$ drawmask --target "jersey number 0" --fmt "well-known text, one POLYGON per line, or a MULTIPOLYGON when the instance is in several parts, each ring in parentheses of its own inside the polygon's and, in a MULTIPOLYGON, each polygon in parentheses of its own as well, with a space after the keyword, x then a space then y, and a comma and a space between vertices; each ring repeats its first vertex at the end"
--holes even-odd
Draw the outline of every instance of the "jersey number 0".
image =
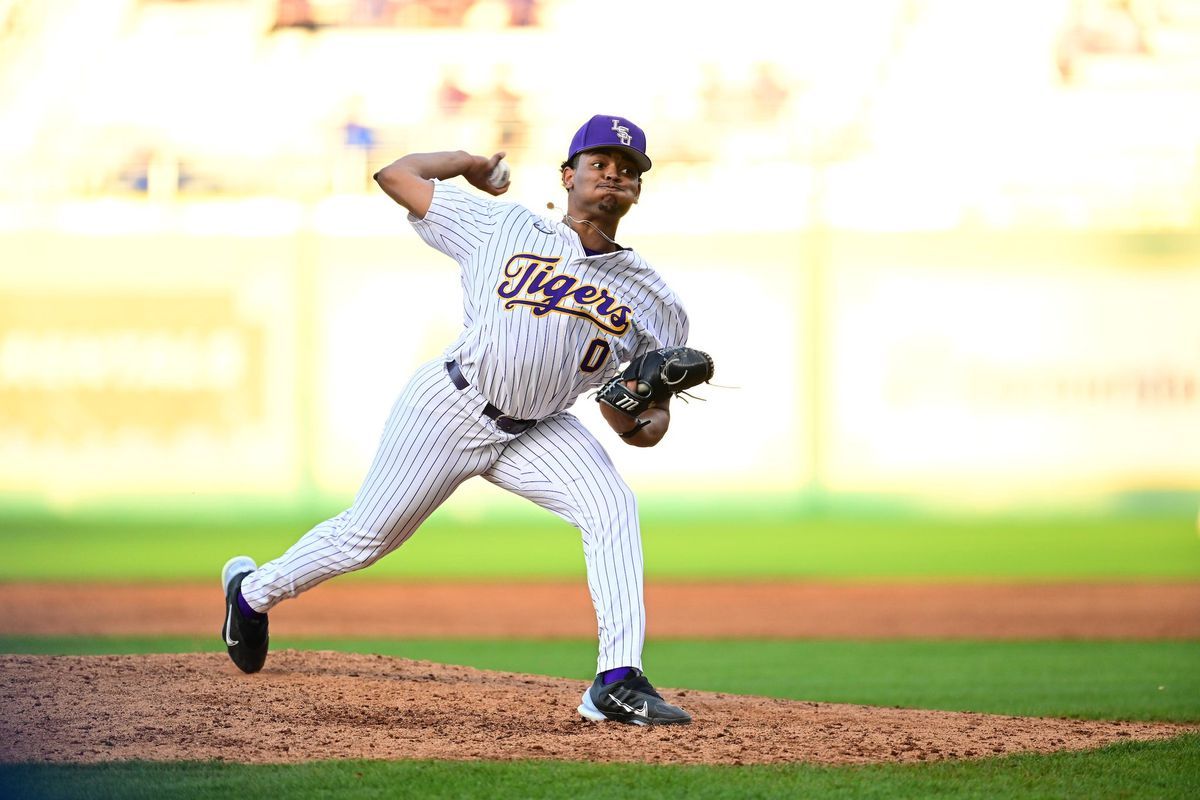
POLYGON ((599 338, 595 338, 590 342, 580 363, 580 370, 586 373, 591 373, 596 371, 606 362, 610 349, 610 345, 605 339, 599 338))

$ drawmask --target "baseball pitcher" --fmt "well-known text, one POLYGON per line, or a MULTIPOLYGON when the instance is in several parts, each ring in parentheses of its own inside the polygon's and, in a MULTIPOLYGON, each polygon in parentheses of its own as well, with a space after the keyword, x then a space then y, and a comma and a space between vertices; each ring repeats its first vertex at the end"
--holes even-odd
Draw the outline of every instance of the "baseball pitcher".
POLYGON ((706 354, 687 347, 688 320, 678 297, 638 253, 616 242, 618 223, 640 198, 643 174, 651 168, 644 131, 625 118, 601 114, 588 120, 574 136, 560 170, 568 211, 561 219, 547 219, 518 204, 497 201, 510 187, 503 152, 487 157, 460 151, 406 155, 374 176, 382 190, 403 207, 420 238, 458 263, 463 291, 464 327, 442 355, 419 368, 394 403, 371 467, 350 508, 313 528, 283 555, 259 567, 246 555, 229 559, 221 574, 226 603, 222 635, 234 664, 249 674, 263 668, 268 648, 268 613, 275 605, 337 575, 364 568, 402 545, 463 481, 478 475, 555 513, 580 530, 599 635, 598 675, 577 709, 585 719, 648 725, 689 723, 692 717, 660 696, 641 671, 645 624, 642 551, 636 500, 598 440, 568 409, 581 394, 594 390, 604 418, 624 443, 645 448, 657 444, 669 430, 671 396, 712 378, 713 364, 706 354), (460 176, 484 196, 447 181, 460 176))

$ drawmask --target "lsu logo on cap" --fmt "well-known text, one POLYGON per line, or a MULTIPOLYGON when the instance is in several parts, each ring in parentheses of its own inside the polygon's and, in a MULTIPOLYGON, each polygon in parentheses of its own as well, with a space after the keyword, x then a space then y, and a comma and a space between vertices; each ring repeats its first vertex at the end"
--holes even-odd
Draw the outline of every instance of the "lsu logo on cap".
POLYGON ((620 124, 622 120, 613 118, 611 130, 615 131, 622 145, 630 146, 632 141, 632 137, 629 130, 626 126, 620 124))
POLYGON ((614 147, 625 148, 627 156, 633 159, 642 173, 648 171, 652 165, 646 153, 646 140, 644 132, 634 123, 626 118, 600 114, 592 117, 577 131, 571 142, 566 161, 570 162, 580 153, 588 150, 614 147))

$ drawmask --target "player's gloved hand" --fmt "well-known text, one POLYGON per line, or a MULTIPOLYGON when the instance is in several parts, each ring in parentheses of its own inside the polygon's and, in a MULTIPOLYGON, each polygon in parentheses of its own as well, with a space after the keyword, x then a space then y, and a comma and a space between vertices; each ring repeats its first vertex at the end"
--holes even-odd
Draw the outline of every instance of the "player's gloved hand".
POLYGON ((711 379, 714 373, 713 359, 708 354, 690 347, 675 347, 651 351, 633 360, 622 373, 605 383, 597 393, 596 399, 632 417, 637 417, 654 403, 694 387, 711 379), (637 381, 633 389, 626 385, 626 381, 637 381))

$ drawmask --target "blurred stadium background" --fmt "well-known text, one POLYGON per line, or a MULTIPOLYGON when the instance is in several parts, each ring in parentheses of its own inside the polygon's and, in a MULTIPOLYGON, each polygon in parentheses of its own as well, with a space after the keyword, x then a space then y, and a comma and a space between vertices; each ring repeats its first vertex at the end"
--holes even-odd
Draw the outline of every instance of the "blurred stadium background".
MULTIPOLYGON (((353 497, 395 393, 415 365, 435 355, 455 336, 461 304, 455 268, 413 236, 400 210, 370 184, 371 172, 407 152, 448 149, 510 153, 514 199, 538 208, 562 200, 557 168, 574 129, 592 113, 621 113, 646 128, 655 168, 621 233, 677 285, 693 317, 693 343, 716 355, 718 386, 676 415, 674 437, 653 451, 610 448, 642 499, 702 498, 720 508, 840 509, 1149 511, 1194 516, 1200 485, 1200 3, 1195 0, 871 0, 788 4, 741 0, 734 15, 662 2, 543 0, 0 0, 0 514, 83 514, 108 509, 188 514, 217 507, 337 510, 353 497)), ((488 503, 521 503, 478 481, 445 510, 469 520, 488 503)), ((599 426, 589 401, 577 411, 599 426)))
MULTIPOLYGON (((620 446, 586 398, 575 409, 601 436, 641 500, 650 620, 647 662, 657 685, 805 700, 1102 719, 1200 721, 1200 519, 1200 0, 862 0, 714 5, 631 0, 0 0, 0 654, 218 653, 218 565, 237 552, 268 560, 352 500, 394 396, 413 369, 453 340, 462 314, 455 266, 422 243, 369 175, 407 151, 508 151, 515 199, 537 209, 563 200, 557 167, 578 124, 597 112, 626 115, 646 129, 655 166, 620 233, 678 288, 692 317, 692 343, 716 356, 718 382, 674 414, 672 435, 651 451, 620 446)), ((468 483, 397 556, 279 608, 271 647, 365 652, 588 680, 594 646, 578 540, 562 522, 480 480, 468 483), (578 628, 531 633, 550 607, 578 628)), ((875 796, 1196 796, 1196 735, 1156 748, 1012 761, 1009 783, 960 764, 934 774, 902 766, 903 787, 874 770, 768 770, 750 790, 751 770, 699 772, 687 795, 814 796, 826 785, 875 796)), ((206 761, 183 786, 161 763, 82 769, 0 764, 0 796, 39 796, 32 788, 79 783, 78 796, 216 792, 283 796, 337 790, 384 769, 387 787, 436 785, 441 794, 533 797, 573 787, 642 796, 683 777, 597 768, 593 785, 551 763, 512 765, 517 779, 455 763, 452 778, 424 763, 356 761, 289 770, 299 788, 206 761)), ((173 723, 138 718, 137 731, 172 730, 173 723)), ((23 689, 28 660, 5 660, 23 689)))

